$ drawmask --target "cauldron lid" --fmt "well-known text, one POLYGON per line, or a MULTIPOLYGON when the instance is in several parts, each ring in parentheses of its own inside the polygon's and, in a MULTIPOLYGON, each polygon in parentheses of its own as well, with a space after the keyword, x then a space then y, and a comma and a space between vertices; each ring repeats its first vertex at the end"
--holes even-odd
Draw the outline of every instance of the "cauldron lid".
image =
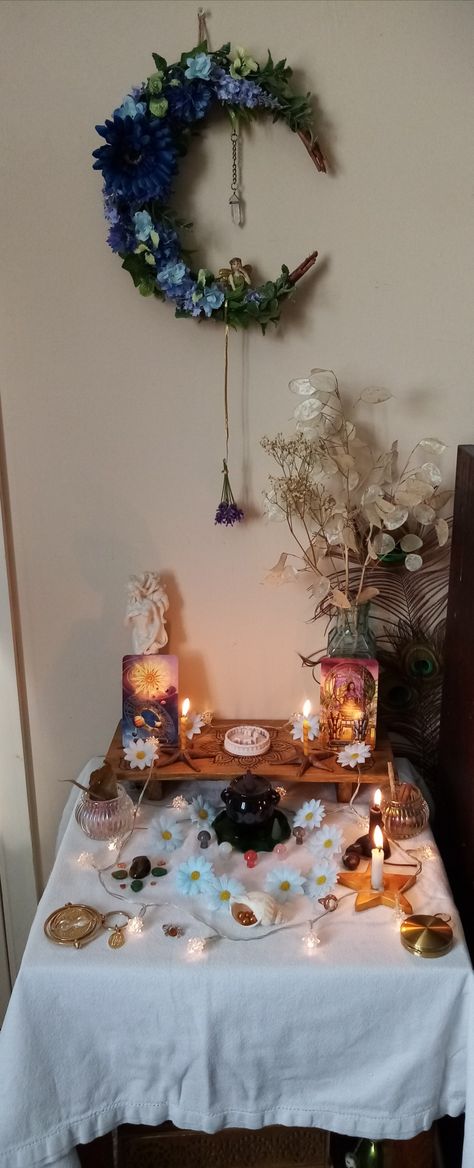
POLYGON ((235 777, 229 784, 230 791, 241 796, 257 796, 269 792, 272 788, 268 780, 262 776, 258 776, 249 770, 242 775, 235 777))

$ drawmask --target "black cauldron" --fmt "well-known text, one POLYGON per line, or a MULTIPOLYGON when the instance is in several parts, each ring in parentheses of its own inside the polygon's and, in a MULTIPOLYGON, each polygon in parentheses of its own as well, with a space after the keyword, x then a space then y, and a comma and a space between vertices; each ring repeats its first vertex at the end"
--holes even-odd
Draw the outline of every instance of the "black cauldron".
POLYGON ((228 818, 235 823, 244 827, 260 826, 268 823, 272 816, 275 808, 281 797, 266 779, 248 771, 246 773, 233 779, 227 788, 221 792, 221 797, 226 806, 228 818))

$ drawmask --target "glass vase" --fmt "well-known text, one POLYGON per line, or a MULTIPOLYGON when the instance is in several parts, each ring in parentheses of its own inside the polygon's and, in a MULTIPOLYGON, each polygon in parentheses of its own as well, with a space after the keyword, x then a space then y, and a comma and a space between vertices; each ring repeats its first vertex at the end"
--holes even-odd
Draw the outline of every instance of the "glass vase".
POLYGON ((408 798, 402 799, 400 786, 396 785, 396 794, 400 794, 400 799, 388 797, 382 803, 383 822, 387 835, 394 840, 402 840, 412 838, 424 830, 429 821, 429 808, 420 790, 414 786, 410 787, 408 798))
POLYGON ((335 622, 329 633, 327 650, 328 656, 334 657, 363 658, 375 658, 375 638, 370 627, 369 619, 370 613, 370 606, 368 602, 360 605, 353 605, 347 609, 338 609, 335 618, 335 622))
POLYGON ((134 813, 134 803, 123 787, 119 785, 118 796, 110 800, 95 800, 91 798, 88 792, 84 792, 76 805, 75 816, 77 822, 86 835, 90 838, 98 840, 106 840, 126 835, 133 825, 134 813))

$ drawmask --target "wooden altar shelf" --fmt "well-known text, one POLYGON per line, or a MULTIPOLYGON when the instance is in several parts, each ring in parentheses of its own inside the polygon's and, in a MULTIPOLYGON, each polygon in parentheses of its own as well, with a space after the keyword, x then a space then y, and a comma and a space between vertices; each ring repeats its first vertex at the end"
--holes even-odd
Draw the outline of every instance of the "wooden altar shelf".
MULTIPOLYGON (((318 783, 335 782, 338 802, 349 802, 358 779, 357 769, 343 768, 336 760, 337 751, 322 761, 316 760, 300 777, 298 765, 289 761, 297 754, 303 760, 301 747, 294 743, 288 723, 278 720, 267 720, 255 723, 265 728, 270 733, 270 749, 263 755, 252 757, 239 757, 228 754, 224 749, 225 732, 232 726, 250 724, 243 719, 237 721, 217 719, 187 744, 198 772, 180 760, 157 768, 149 786, 154 788, 151 797, 161 798, 161 781, 206 779, 226 782, 250 769, 276 784, 286 781, 318 783)), ((382 787, 388 783, 387 763, 394 760, 389 741, 381 739, 367 764, 361 767, 361 783, 382 787)), ((121 734, 121 724, 119 723, 106 756, 119 780, 145 781, 149 770, 132 769, 124 759, 121 734)), ((314 741, 309 747, 322 750, 321 745, 314 741)))

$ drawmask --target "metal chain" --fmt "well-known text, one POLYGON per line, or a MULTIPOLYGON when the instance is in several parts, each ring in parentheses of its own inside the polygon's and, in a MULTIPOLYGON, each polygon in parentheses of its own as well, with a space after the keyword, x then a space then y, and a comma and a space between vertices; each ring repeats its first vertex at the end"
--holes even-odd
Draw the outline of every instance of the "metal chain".
POLYGON ((232 178, 231 187, 233 194, 236 194, 238 189, 237 155, 237 151, 238 135, 235 129, 233 129, 231 134, 232 152, 232 178))

